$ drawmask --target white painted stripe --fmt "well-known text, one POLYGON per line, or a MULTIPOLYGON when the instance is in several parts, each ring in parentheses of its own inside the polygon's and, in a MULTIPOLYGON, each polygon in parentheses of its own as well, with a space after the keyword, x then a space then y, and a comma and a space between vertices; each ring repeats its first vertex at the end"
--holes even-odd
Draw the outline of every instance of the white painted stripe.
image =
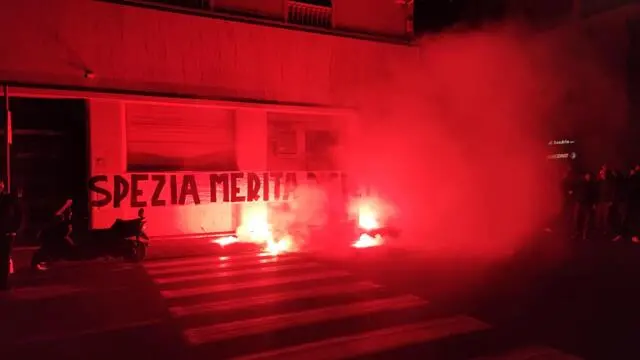
POLYGON ((166 267, 155 267, 157 268, 146 269, 147 273, 152 276, 169 275, 173 275, 192 272, 211 270, 221 269, 225 270, 240 267, 245 267, 248 265, 253 264, 263 266, 268 266, 272 264, 281 264, 290 263, 296 261, 300 261, 300 258, 290 257, 274 257, 270 258, 253 258, 246 261, 224 261, 214 260, 203 263, 200 263, 192 265, 178 265, 166 267))
POLYGON ((228 291, 241 290, 287 284, 292 283, 299 283, 309 281, 333 278, 344 277, 351 274, 344 271, 323 271, 314 273, 270 278, 266 279, 261 279, 244 282, 218 284, 207 286, 201 286, 181 289, 161 291, 161 295, 166 298, 176 298, 199 295, 209 294, 228 291))
POLYGON ((22 345, 26 345, 47 342, 56 342, 64 340, 74 339, 85 336, 101 334, 109 332, 114 332, 132 329, 159 325, 163 323, 164 319, 152 319, 150 320, 140 321, 121 324, 110 325, 106 326, 87 329, 74 332, 68 332, 60 331, 50 334, 31 336, 25 339, 19 339, 13 342, 13 344, 22 345))
POLYGON ((306 289, 288 291, 268 294, 260 296, 243 299, 236 299, 203 303, 195 305, 183 307, 178 306, 169 308, 172 315, 178 317, 199 314, 208 312, 236 310, 255 306, 307 298, 332 295, 347 294, 374 289, 381 288, 380 285, 370 282, 359 282, 355 283, 345 283, 337 285, 331 285, 306 289))
POLYGON ((444 338, 490 329, 490 325, 470 317, 463 316, 452 317, 399 326, 347 336, 328 339, 320 341, 237 358, 239 360, 297 359, 314 360, 328 360, 360 357, 407 346, 437 340, 444 338))
POLYGON ((252 254, 247 254, 227 256, 218 256, 213 254, 205 256, 195 257, 191 257, 169 260, 160 260, 148 261, 144 263, 144 268, 151 269, 186 265, 211 263, 234 262, 249 260, 257 260, 271 258, 280 258, 293 257, 289 254, 277 256, 264 253, 250 253, 252 254))
POLYGON ((278 266, 264 267, 222 272, 215 272, 191 275, 156 278, 154 281, 158 284, 167 284, 184 282, 188 281, 205 280, 223 278, 229 278, 246 275, 271 274, 289 270, 299 270, 306 269, 317 268, 321 265, 314 263, 306 263, 301 264, 297 264, 278 266))
POLYGON ((274 315, 256 318, 189 329, 184 332, 187 341, 194 345, 269 332, 300 326, 356 316, 360 316, 388 310, 395 310, 426 305, 425 301, 415 296, 409 295, 365 301, 297 312, 274 315))
POLYGON ((495 356, 481 357, 474 360, 534 360, 538 359, 553 360, 584 360, 577 356, 565 353, 553 348, 542 346, 528 346, 512 350, 504 354, 495 356))
POLYGON ((159 260, 147 261, 143 263, 144 268, 147 269, 168 268, 172 267, 188 265, 197 264, 203 264, 220 263, 219 257, 212 255, 200 257, 191 257, 169 260, 159 260))

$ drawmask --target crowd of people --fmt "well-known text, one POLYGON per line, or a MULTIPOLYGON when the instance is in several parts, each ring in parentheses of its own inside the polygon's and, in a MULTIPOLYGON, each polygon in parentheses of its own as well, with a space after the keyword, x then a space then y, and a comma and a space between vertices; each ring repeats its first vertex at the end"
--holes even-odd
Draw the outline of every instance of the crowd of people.
POLYGON ((562 181, 562 189, 564 196, 563 219, 569 226, 575 238, 584 240, 591 239, 601 239, 614 241, 629 240, 634 243, 640 243, 640 164, 626 172, 618 171, 603 165, 596 174, 589 172, 577 173, 569 170, 562 181))

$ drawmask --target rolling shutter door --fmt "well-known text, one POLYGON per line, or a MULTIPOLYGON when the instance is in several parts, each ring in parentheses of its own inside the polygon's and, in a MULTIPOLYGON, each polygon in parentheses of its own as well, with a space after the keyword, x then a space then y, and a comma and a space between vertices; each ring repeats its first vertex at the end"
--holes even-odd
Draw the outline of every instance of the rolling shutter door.
POLYGON ((128 104, 126 108, 127 134, 127 171, 223 171, 236 170, 235 141, 235 122, 233 110, 197 107, 142 104, 128 104))
MULTIPOLYGON (((126 124, 127 172, 156 172, 168 174, 178 172, 202 172, 233 171, 237 170, 235 136, 235 112, 231 110, 215 108, 148 104, 126 104, 125 111, 126 124)), ((191 204, 147 208, 146 214, 154 236, 177 235, 188 233, 204 233, 230 231, 234 230, 233 211, 232 204, 226 203, 209 204, 205 202, 198 206, 191 204)), ((205 177, 198 177, 197 187, 201 199, 208 199, 210 195, 209 184, 205 177)))

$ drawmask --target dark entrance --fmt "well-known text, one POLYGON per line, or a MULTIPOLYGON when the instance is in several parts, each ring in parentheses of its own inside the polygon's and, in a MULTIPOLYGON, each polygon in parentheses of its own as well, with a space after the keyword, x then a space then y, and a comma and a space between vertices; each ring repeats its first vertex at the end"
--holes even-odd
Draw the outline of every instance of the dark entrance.
MULTIPOLYGON (((25 208, 25 219, 24 226, 17 239, 18 244, 35 244, 37 232, 53 218, 54 214, 69 199, 73 199, 74 231, 81 232, 89 227, 88 195, 86 185, 88 178, 87 106, 85 100, 64 99, 25 98, 13 97, 9 100, 13 123, 13 142, 11 158, 11 187, 21 198, 25 208)), ((1 158, 5 160, 5 149, 3 145, 1 158)))

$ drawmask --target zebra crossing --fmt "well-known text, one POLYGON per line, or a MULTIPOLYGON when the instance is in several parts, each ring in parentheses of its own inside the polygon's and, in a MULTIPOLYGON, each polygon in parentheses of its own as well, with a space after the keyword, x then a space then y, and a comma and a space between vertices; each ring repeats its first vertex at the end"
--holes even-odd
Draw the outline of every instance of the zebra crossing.
POLYGON ((431 346, 445 351, 453 346, 449 342, 456 341, 457 356, 447 358, 516 359, 579 359, 558 351, 542 347, 528 347, 526 351, 518 348, 521 344, 506 344, 504 349, 482 346, 476 351, 477 344, 489 341, 496 331, 490 324, 463 314, 442 314, 432 308, 427 300, 408 294, 399 294, 376 283, 359 279, 345 271, 330 268, 302 255, 269 256, 263 253, 227 257, 208 256, 147 262, 144 269, 155 283, 194 358, 270 359, 315 359, 320 360, 358 358, 398 358, 396 351, 414 351, 410 357, 422 357, 421 352, 431 346), (545 349, 536 352, 529 349, 545 349))

